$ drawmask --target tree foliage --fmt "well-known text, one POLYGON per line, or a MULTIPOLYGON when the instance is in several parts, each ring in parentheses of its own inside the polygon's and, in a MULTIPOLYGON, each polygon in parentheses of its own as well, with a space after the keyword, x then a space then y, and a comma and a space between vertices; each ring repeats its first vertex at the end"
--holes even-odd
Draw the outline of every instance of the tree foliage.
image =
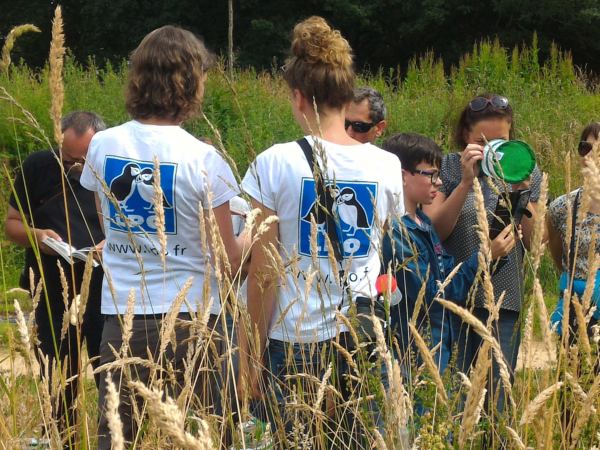
MULTIPOLYGON (((287 54, 291 32, 295 23, 311 15, 323 16, 349 40, 354 50, 358 68, 406 68, 410 58, 432 51, 435 57, 442 57, 447 65, 456 65, 463 54, 471 51, 474 43, 486 38, 499 40, 502 45, 509 47, 531 43, 537 32, 542 61, 548 58, 552 42, 563 50, 570 50, 577 65, 600 72, 600 0, 547 0, 542 4, 536 0, 369 0, 280 0, 273 2, 254 0, 234 0, 234 46, 237 66, 251 66, 262 69, 282 64, 287 54)), ((99 63, 107 60, 114 63, 126 58, 148 32, 165 24, 179 24, 203 36, 211 48, 226 55, 228 19, 227 1, 181 0, 62 0, 67 44, 79 62, 93 55, 99 63)), ((0 36, 5 36, 13 26, 32 22, 42 30, 41 34, 22 37, 13 53, 15 62, 22 58, 29 66, 40 67, 45 63, 48 48, 52 13, 57 4, 55 0, 30 0, 23 2, 0 0, 5 3, 0 20, 0 36)))

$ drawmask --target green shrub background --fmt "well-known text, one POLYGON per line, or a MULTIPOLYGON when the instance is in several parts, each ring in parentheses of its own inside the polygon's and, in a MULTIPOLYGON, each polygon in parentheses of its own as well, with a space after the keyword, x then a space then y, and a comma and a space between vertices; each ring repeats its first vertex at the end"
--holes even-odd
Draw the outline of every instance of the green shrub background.
MULTIPOLYGON (((370 84, 382 92, 388 107, 388 126, 383 137, 403 130, 421 133, 436 140, 447 151, 456 151, 451 144, 454 125, 458 113, 473 95, 484 92, 497 92, 508 97, 515 110, 517 138, 528 142, 536 153, 540 169, 550 175, 550 196, 554 197, 565 192, 565 159, 575 151, 581 129, 591 121, 599 119, 600 97, 586 76, 573 66, 570 55, 551 48, 551 58, 543 64, 539 63, 537 43, 535 38, 531 45, 511 51, 494 42, 485 42, 475 45, 472 53, 464 56, 459 66, 445 74, 442 62, 428 55, 412 61, 406 74, 395 71, 359 74, 357 85, 370 84)), ((297 139, 303 133, 291 114, 289 92, 277 69, 259 73, 252 70, 239 70, 234 73, 231 81, 225 77, 222 64, 210 74, 207 84, 204 105, 204 113, 221 136, 224 147, 235 163, 239 174, 243 175, 254 155, 276 143, 297 139)), ((65 96, 64 113, 78 109, 94 110, 102 115, 108 126, 114 126, 129 120, 124 105, 124 90, 126 83, 126 64, 116 67, 109 65, 101 71, 92 59, 82 66, 67 56, 64 71, 65 96)), ((10 189, 9 178, 13 178, 21 160, 33 151, 48 147, 39 138, 39 133, 27 123, 20 111, 8 101, 0 101, 0 156, 4 166, 0 176, 1 205, 0 219, 3 223, 10 189)), ((23 64, 11 66, 8 74, 0 74, 0 85, 37 119, 48 137, 52 140, 52 123, 49 116, 51 95, 48 83, 49 69, 34 72, 23 64)), ((2 260, 4 284, 9 288, 15 285, 21 262, 21 251, 2 240, 2 260)), ((218 141, 210 125, 200 118, 184 125, 195 136, 206 136, 218 141)), ((555 274, 548 259, 541 279, 546 281, 545 289, 556 290, 555 274)), ((578 159, 572 165, 573 184, 578 182, 578 159)))

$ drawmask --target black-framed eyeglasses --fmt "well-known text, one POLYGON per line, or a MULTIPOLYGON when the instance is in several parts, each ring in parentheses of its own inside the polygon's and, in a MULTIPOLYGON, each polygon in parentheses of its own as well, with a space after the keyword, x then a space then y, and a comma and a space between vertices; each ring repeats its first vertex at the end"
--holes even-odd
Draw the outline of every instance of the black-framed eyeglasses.
POLYGON ((584 157, 591 152, 593 148, 593 144, 589 142, 585 141, 581 141, 578 145, 578 152, 581 157, 584 157))
POLYGON ((478 97, 472 100, 469 104, 469 108, 474 112, 478 112, 484 110, 490 103, 494 108, 504 110, 509 106, 509 102, 507 98, 503 96, 495 96, 489 99, 482 97, 478 97))
POLYGON ((363 122, 351 122, 347 120, 345 120, 345 129, 347 129, 351 126, 354 131, 358 133, 366 133, 379 123, 380 122, 373 122, 369 123, 363 122))
POLYGON ((417 170, 415 170, 411 172, 414 176, 415 173, 420 174, 427 176, 431 177, 430 178, 431 183, 434 184, 438 181, 439 177, 439 171, 435 171, 431 172, 432 171, 417 170))

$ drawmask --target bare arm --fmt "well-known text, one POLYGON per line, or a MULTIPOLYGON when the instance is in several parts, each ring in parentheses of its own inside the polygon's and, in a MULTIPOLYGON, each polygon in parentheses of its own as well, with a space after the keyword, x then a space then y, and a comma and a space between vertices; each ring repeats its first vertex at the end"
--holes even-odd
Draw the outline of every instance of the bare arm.
POLYGON ((559 233, 554 227, 551 221, 549 215, 546 218, 546 227, 548 239, 548 244, 551 255, 554 263, 561 273, 564 269, 562 263, 563 249, 563 245, 562 240, 559 233))
POLYGON ((423 211, 431 218, 436 232, 442 242, 446 240, 453 231, 468 194, 473 184, 474 179, 478 173, 477 162, 482 159, 482 146, 471 144, 466 147, 461 156, 462 178, 459 184, 448 197, 446 195, 439 192, 431 205, 423 206, 423 211))
MULTIPOLYGON (((212 211, 214 215, 218 229, 218 233, 221 239, 230 264, 232 277, 236 275, 241 265, 241 249, 236 239, 233 229, 229 202, 225 202, 225 203, 213 209, 212 211)), ((209 239, 211 247, 211 253, 214 257, 216 253, 215 243, 209 239)), ((208 223, 210 212, 206 210, 204 212, 206 222, 208 223)), ((225 270, 224 266, 215 269, 219 270, 225 270)), ((208 235, 211 235, 209 228, 208 231, 208 235)))
MULTIPOLYGON (((258 236, 252 247, 252 255, 250 264, 248 284, 248 311, 250 318, 250 324, 240 323, 239 331, 240 355, 240 362, 238 386, 238 391, 240 398, 244 398, 243 383, 242 376, 248 375, 248 385, 254 398, 260 398, 259 380, 261 372, 258 368, 261 363, 265 348, 268 329, 276 304, 276 288, 279 277, 269 263, 267 253, 273 244, 277 249, 278 241, 278 226, 276 222, 271 224, 266 232, 258 236), (258 335, 258 341, 250 345, 249 331, 254 336, 258 335)), ((253 207, 262 209, 262 215, 257 217, 256 230, 269 217, 275 215, 275 211, 265 207, 253 199, 253 207)))
POLYGON ((8 240, 22 247, 30 248, 34 245, 38 245, 41 251, 49 255, 56 255, 56 252, 41 242, 49 236, 61 242, 62 238, 57 233, 50 229, 37 229, 29 226, 30 218, 28 215, 21 216, 20 212, 13 207, 9 205, 5 225, 5 233, 8 240))

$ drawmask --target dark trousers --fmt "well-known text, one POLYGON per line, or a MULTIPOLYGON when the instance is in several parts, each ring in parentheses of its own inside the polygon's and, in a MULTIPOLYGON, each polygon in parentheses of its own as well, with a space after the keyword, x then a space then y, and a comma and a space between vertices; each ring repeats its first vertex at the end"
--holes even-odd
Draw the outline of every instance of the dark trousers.
MULTIPOLYGON (((517 361, 521 338, 519 323, 520 313, 515 311, 500 309, 498 320, 493 323, 492 334, 499 342, 505 362, 509 370, 512 383, 517 361)), ((468 375, 470 368, 474 366, 478 356, 478 352, 483 342, 482 338, 458 316, 453 314, 452 318, 453 334, 457 349, 457 357, 456 362, 457 370, 468 375)), ((492 372, 491 377, 488 381, 488 397, 486 401, 486 410, 489 411, 489 397, 497 397, 496 411, 503 413, 507 397, 501 384, 500 369, 495 357, 493 357, 492 372)), ((485 325, 489 315, 487 308, 474 308, 472 313, 485 325)))
MULTIPOLYGON (((185 370, 184 362, 187 358, 188 346, 184 341, 190 337, 190 329, 175 325, 175 332, 177 344, 175 351, 170 343, 167 347, 164 355, 159 355, 162 324, 161 316, 135 316, 132 327, 132 335, 126 357, 136 357, 148 361, 148 353, 152 353, 153 361, 166 370, 168 360, 172 369, 173 378, 169 374, 169 370, 158 371, 141 364, 128 364, 125 369, 129 374, 120 369, 113 370, 111 378, 119 395, 119 405, 118 412, 123 424, 122 430, 125 441, 132 443, 139 433, 138 421, 145 419, 135 415, 143 412, 143 399, 131 391, 127 383, 127 376, 150 387, 156 379, 164 381, 163 389, 172 397, 176 397, 182 391, 185 384, 184 374, 185 370)), ((217 321, 217 316, 211 315, 207 328, 207 335, 199 337, 206 342, 192 374, 192 386, 193 394, 189 408, 207 414, 222 415, 220 396, 222 368, 216 366, 223 352, 222 326, 217 321)), ((106 315, 100 354, 100 365, 106 365, 117 360, 109 345, 119 353, 123 343, 121 319, 116 315, 106 315)), ((99 450, 108 450, 112 449, 110 432, 106 416, 107 372, 101 373, 98 403, 99 407, 98 446, 99 450)), ((177 319, 190 321, 190 313, 180 313, 177 319)))
MULTIPOLYGON (((61 332, 65 310, 61 292, 48 292, 48 304, 43 293, 35 312, 35 319, 39 343, 36 349, 36 357, 40 365, 40 375, 45 377, 46 367, 39 354, 38 349, 48 360, 49 391, 51 392, 52 380, 52 369, 57 356, 63 370, 61 376, 65 381, 85 372, 85 367, 81 367, 81 352, 83 343, 86 343, 88 358, 94 358, 100 355, 100 345, 104 320, 100 310, 100 301, 103 272, 100 268, 93 270, 90 286, 90 293, 82 324, 78 326, 69 325, 67 332, 61 340, 61 332)), ((77 413, 73 406, 78 393, 78 387, 81 380, 77 377, 67 383, 63 391, 61 384, 61 394, 56 401, 56 406, 53 410, 53 419, 57 421, 60 433, 76 424, 77 413)), ((93 368, 98 368, 99 362, 97 358, 92 364, 93 368)), ((99 377, 95 376, 96 385, 98 386, 99 377)))

